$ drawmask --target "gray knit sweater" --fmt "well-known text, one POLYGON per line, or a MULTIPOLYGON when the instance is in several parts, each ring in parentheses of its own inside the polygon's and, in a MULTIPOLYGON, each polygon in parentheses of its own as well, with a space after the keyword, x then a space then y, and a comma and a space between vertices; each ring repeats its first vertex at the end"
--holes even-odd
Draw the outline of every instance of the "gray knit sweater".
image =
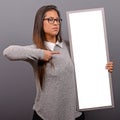
POLYGON ((65 43, 63 43, 63 47, 61 48, 60 46, 56 45, 54 49, 55 51, 59 51, 61 53, 59 54, 53 55, 52 60, 53 64, 54 62, 54 67, 52 67, 50 63, 47 63, 45 81, 44 88, 45 89, 41 90, 39 82, 36 73, 37 67, 37 60, 43 58, 44 52, 43 50, 36 48, 36 46, 34 45, 23 46, 13 45, 8 47, 3 51, 3 55, 7 57, 8 59, 13 60, 21 60, 29 62, 32 66, 35 74, 36 86, 36 96, 33 108, 37 113, 40 116, 45 120, 75 120, 75 118, 81 115, 81 112, 78 112, 77 107, 77 99, 75 79, 74 72, 74 67, 67 48, 65 43))

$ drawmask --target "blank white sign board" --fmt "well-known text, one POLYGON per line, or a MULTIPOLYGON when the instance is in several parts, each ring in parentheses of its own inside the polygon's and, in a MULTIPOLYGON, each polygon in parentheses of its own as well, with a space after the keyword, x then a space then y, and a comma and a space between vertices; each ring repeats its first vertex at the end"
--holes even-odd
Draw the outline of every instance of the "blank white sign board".
POLYGON ((70 49, 74 64, 75 68, 75 73, 77 88, 79 104, 79 109, 84 111, 87 110, 102 108, 106 108, 113 107, 113 96, 112 89, 111 76, 109 72, 105 68, 106 63, 109 61, 106 32, 105 22, 104 9, 102 8, 98 8, 96 9, 82 10, 72 11, 68 11, 67 14, 68 27, 70 43, 70 49))

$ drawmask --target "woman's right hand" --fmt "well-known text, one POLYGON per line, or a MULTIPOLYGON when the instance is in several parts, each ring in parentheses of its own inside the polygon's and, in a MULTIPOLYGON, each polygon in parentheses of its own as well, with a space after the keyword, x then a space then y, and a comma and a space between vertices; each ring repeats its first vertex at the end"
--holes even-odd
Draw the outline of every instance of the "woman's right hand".
POLYGON ((43 60, 45 61, 49 61, 52 57, 54 54, 60 54, 60 52, 56 51, 54 51, 44 50, 44 55, 43 60))

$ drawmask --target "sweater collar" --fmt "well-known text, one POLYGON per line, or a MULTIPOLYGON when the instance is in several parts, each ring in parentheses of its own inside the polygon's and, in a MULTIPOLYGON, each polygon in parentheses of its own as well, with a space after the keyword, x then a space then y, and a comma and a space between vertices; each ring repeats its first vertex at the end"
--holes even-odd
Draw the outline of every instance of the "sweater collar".
POLYGON ((48 42, 49 41, 44 41, 45 45, 49 51, 50 50, 53 51, 55 47, 56 46, 60 46, 58 47, 63 48, 62 42, 57 41, 56 43, 48 42))

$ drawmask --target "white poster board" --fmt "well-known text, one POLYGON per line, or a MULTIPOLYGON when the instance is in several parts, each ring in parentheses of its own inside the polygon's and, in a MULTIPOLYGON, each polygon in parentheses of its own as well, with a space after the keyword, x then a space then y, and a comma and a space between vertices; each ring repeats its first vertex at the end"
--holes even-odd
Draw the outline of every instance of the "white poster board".
POLYGON ((77 88, 79 104, 79 109, 82 111, 94 109, 105 108, 109 108, 114 106, 113 103, 113 96, 112 87, 111 76, 109 72, 105 68, 106 63, 109 61, 109 56, 108 52, 107 39, 105 21, 104 8, 96 8, 94 9, 85 10, 69 11, 67 13, 67 18, 69 35, 70 43, 70 49, 75 68, 75 73, 77 88))

